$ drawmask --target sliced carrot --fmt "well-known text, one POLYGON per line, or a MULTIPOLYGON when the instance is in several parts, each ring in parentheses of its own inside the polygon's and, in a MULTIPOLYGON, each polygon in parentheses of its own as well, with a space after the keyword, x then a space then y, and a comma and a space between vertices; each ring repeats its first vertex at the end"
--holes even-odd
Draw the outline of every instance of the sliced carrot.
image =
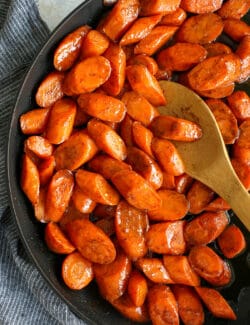
POLYGON ((228 226, 219 237, 217 241, 220 248, 223 254, 226 258, 233 258, 235 257, 244 251, 246 247, 246 241, 243 234, 239 228, 235 225, 233 224, 229 226, 228 226))
POLYGON ((181 8, 177 8, 176 10, 168 14, 164 15, 161 21, 160 20, 160 25, 176 26, 180 26, 185 20, 187 16, 186 12, 181 8))
POLYGON ((76 105, 74 101, 70 99, 61 99, 56 102, 51 109, 49 119, 47 124, 46 133, 46 137, 50 143, 55 144, 59 144, 63 142, 69 138, 73 129, 73 126, 76 113, 76 105))
POLYGON ((170 0, 172 1, 160 0, 149 1, 147 0, 142 0, 140 1, 141 5, 141 9, 140 14, 142 16, 151 16, 157 14, 165 14, 173 12, 178 8, 180 4, 180 0, 170 0))
POLYGON ((217 99, 224 98, 231 95, 233 92, 236 84, 232 83, 225 86, 223 86, 217 87, 213 89, 203 91, 199 90, 197 90, 197 92, 200 96, 209 98, 213 98, 217 99))
POLYGON ((216 290, 211 288, 201 287, 196 287, 195 289, 198 294, 208 309, 215 317, 224 318, 232 320, 236 320, 236 316, 233 310, 232 309, 220 293, 216 290))
POLYGON ((134 305, 134 304, 130 298, 127 294, 125 294, 116 300, 112 302, 113 307, 117 309, 123 316, 133 321, 141 323, 147 322, 149 321, 149 317, 147 309, 146 304, 143 305, 139 307, 134 305))
POLYGON ((94 263, 103 264, 107 264, 112 263, 115 259, 116 255, 116 251, 115 247, 113 243, 105 233, 86 218, 76 219, 68 222, 65 226, 66 232, 70 240, 81 254, 85 258, 94 263))
POLYGON ((148 126, 152 121, 155 117, 159 115, 159 113, 156 108, 152 105, 150 103, 147 99, 138 93, 134 91, 129 91, 131 92, 125 92, 122 98, 122 100, 125 105, 127 109, 127 114, 133 119, 142 123, 143 125, 148 126))
POLYGON ((140 5, 138 0, 119 0, 110 12, 99 25, 98 29, 109 37, 112 41, 118 41, 121 36, 125 33, 138 16, 139 12, 140 5))
POLYGON ((55 71, 50 73, 41 81, 41 82, 37 90, 35 97, 36 102, 38 106, 43 107, 48 107, 52 105, 58 100, 62 98, 64 94, 63 91, 64 73, 55 71))
POLYGON ((158 189, 161 187, 163 180, 163 175, 161 170, 159 166, 156 162, 155 160, 154 160, 144 152, 141 150, 135 147, 129 147, 127 150, 127 160, 126 158, 127 163, 131 165, 132 169, 145 178, 150 184, 154 189, 158 189))
POLYGON ((106 179, 111 179, 112 176, 117 172, 121 170, 126 169, 131 170, 131 166, 122 161, 113 158, 109 156, 104 154, 102 154, 95 156, 88 164, 89 168, 93 171, 100 174, 106 179))
POLYGON ((250 147, 249 143, 250 129, 250 120, 247 120, 240 124, 239 130, 240 132, 239 137, 233 146, 233 157, 236 158, 243 163, 248 164, 249 164, 250 160, 250 147))
POLYGON ((71 289, 76 290, 80 290, 87 286, 93 279, 94 277, 92 265, 92 263, 87 260, 83 257, 78 252, 74 252, 70 254, 64 259, 62 266, 62 277, 64 281, 65 284, 71 289))
POLYGON ((183 162, 180 157, 177 150, 173 144, 167 140, 165 139, 161 139, 154 137, 152 141, 152 145, 151 148, 157 160, 164 171, 175 176, 176 176, 180 175, 184 173, 184 166, 183 162))
POLYGON ((53 146, 48 140, 41 136, 34 135, 29 137, 24 141, 24 151, 28 153, 31 152, 40 158, 47 158, 51 156, 53 152, 53 146))
POLYGON ((130 274, 132 269, 131 262, 127 256, 120 250, 117 251, 116 259, 112 262, 108 264, 94 264, 93 268, 94 270, 95 278, 98 285, 99 290, 103 298, 111 302, 117 299, 123 295, 127 287, 130 274))
POLYGON ((152 132, 141 124, 140 122, 136 121, 134 121, 132 127, 132 131, 133 139, 136 145, 147 154, 151 157, 153 158, 153 154, 151 149, 151 145, 153 137, 153 136, 152 132))
POLYGON ((64 81, 64 86, 63 84, 65 94, 70 96, 79 94, 87 92, 91 92, 106 82, 110 76, 111 72, 111 66, 109 60, 102 56, 93 56, 95 57, 90 57, 83 60, 77 63, 68 73, 64 81))
POLYGON ((161 88, 154 76, 150 73, 146 67, 142 65, 133 65, 127 67, 126 70, 127 77, 130 84, 133 90, 143 96, 153 105, 158 106, 163 105, 167 102, 164 96, 161 88))
POLYGON ((93 212, 94 208, 95 210, 96 203, 90 198, 83 193, 79 187, 80 186, 75 186, 72 195, 72 201, 76 209, 82 213, 87 214, 93 212))
POLYGON ((145 278, 139 271, 135 270, 133 270, 130 275, 127 290, 130 297, 135 306, 140 307, 144 304, 148 291, 148 289, 147 282, 145 278))
POLYGON ((53 174, 55 167, 55 160, 54 156, 51 156, 46 159, 42 161, 41 162, 38 167, 40 183, 42 187, 43 186, 46 185, 50 180, 53 174))
POLYGON ((171 140, 189 142, 195 141, 200 138, 201 138, 202 134, 202 130, 199 125, 193 122, 183 119, 164 115, 166 116, 159 116, 155 117, 150 126, 150 128, 155 136, 171 140))
POLYGON ((191 186, 194 180, 192 177, 185 173, 181 175, 175 177, 175 187, 177 192, 182 194, 186 194, 189 189, 191 186))
POLYGON ((98 218, 108 218, 106 219, 114 218, 116 214, 116 206, 111 206, 107 205, 97 204, 97 205, 93 212, 93 215, 98 218))
POLYGON ((225 212, 205 212, 200 215, 186 224, 184 230, 184 237, 187 244, 191 246, 194 245, 205 245, 215 240, 225 229, 229 222, 228 218, 225 212))
POLYGON ((98 149, 95 143, 85 130, 81 130, 76 132, 70 136, 67 140, 57 147, 54 153, 56 164, 56 170, 64 169, 75 170, 88 161, 93 158, 98 151, 98 149))
POLYGON ((132 260, 136 260, 146 254, 147 250, 145 239, 145 234, 149 227, 147 214, 145 211, 139 210, 133 207, 125 201, 121 201, 117 207, 115 219, 115 225, 116 235, 119 243, 128 257, 132 260))
POLYGON ((232 282, 233 278, 233 276, 231 268, 228 262, 227 261, 223 261, 223 269, 222 273, 218 277, 214 277, 207 279, 206 278, 207 282, 216 287, 223 287, 228 285, 232 282))
POLYGON ((120 41, 120 46, 124 46, 136 43, 147 36, 158 22, 160 21, 161 17, 161 15, 156 15, 148 17, 142 18, 137 19, 130 28, 125 34, 120 41))
POLYGON ((54 53, 53 63, 55 68, 59 71, 65 71, 72 67, 74 63, 75 63, 79 56, 83 40, 85 36, 86 36, 90 29, 90 27, 86 25, 85 25, 78 28, 64 37, 57 47, 54 53))
POLYGON ((168 222, 163 222, 151 225, 146 235, 146 243, 149 249, 153 252, 160 254, 164 254, 179 255, 185 253, 186 246, 183 234, 183 230, 185 222, 183 221, 172 221, 168 222))
POLYGON ((74 220, 79 219, 89 219, 89 214, 84 214, 80 212, 80 211, 76 209, 74 205, 70 203, 59 222, 60 227, 66 234, 66 227, 67 223, 68 223, 74 220))
POLYGON ((21 178, 21 187, 23 191, 33 205, 37 204, 39 200, 39 192, 40 184, 39 173, 37 167, 30 158, 27 154, 24 154, 22 161, 21 178))
POLYGON ((213 13, 205 13, 201 15, 196 15, 188 18, 184 22, 179 29, 176 35, 176 41, 181 42, 195 43, 204 44, 209 43, 213 41, 222 33, 223 27, 223 23, 221 17, 213 13))
POLYGON ((203 278, 208 281, 218 277, 223 273, 224 267, 223 261, 212 249, 207 246, 196 246, 192 248, 191 249, 188 256, 188 258, 189 262, 192 268, 197 274, 203 278))
POLYGON ((127 65, 141 64, 146 66, 149 71, 152 75, 154 75, 156 74, 158 70, 158 66, 154 58, 151 57, 147 55, 143 54, 141 54, 133 56, 127 60, 127 65))
POLYGON ((90 135, 96 143, 99 148, 108 154, 112 157, 119 160, 123 160, 126 158, 127 152, 125 144, 120 136, 110 127, 102 122, 94 118, 89 121, 87 125, 87 129, 90 135))
POLYGON ((223 31, 231 38, 235 41, 238 42, 240 42, 243 38, 245 36, 250 35, 250 27, 248 24, 241 20, 233 18, 226 18, 228 19, 224 19, 224 27, 223 31))
POLYGON ((187 43, 183 43, 179 42, 159 52, 157 58, 157 62, 160 68, 173 71, 183 71, 187 70, 191 68, 206 58, 207 52, 204 47, 198 44, 187 43))
POLYGON ((175 177, 171 174, 169 174, 165 172, 163 172, 163 181, 162 185, 160 189, 163 190, 174 190, 176 186, 175 185, 175 177))
POLYGON ((91 198, 95 202, 108 205, 117 205, 120 199, 118 192, 104 179, 104 177, 99 174, 91 172, 81 169, 80 169, 75 173, 76 182, 84 194, 91 198))
POLYGON ((123 120, 120 124, 120 135, 123 140, 128 147, 133 145, 133 140, 132 129, 133 121, 128 114, 126 114, 124 119, 123 120))
POLYGON ((73 191, 74 183, 74 179, 72 173, 65 169, 59 171, 54 174, 48 186, 45 205, 45 216, 46 220, 57 222, 60 220, 69 204, 70 199, 73 191))
POLYGON ((205 318, 203 307, 198 295, 197 294, 194 289, 188 286, 180 285, 173 285, 172 288, 175 297, 178 305, 178 309, 179 315, 182 321, 185 325, 200 325, 204 324, 205 318))
POLYGON ((191 286, 198 286, 200 283, 200 278, 192 268, 188 260, 187 256, 178 256, 164 255, 163 258, 163 262, 166 269, 174 283, 183 284, 191 286))
POLYGON ((216 11, 221 8, 221 7, 223 0, 209 0, 204 3, 202 2, 198 2, 191 0, 182 0, 181 3, 181 9, 182 7, 185 11, 198 14, 210 13, 216 11))
POLYGON ((166 284, 170 284, 174 283, 172 279, 170 277, 166 269, 163 264, 163 261, 159 258, 151 258, 143 257, 145 258, 141 258, 136 261, 136 267, 144 273, 144 274, 148 279, 154 283, 166 284))
POLYGON ((126 57, 126 55, 123 49, 117 44, 110 43, 109 47, 104 54, 104 56, 109 60, 111 67, 111 73, 109 79, 104 83, 102 87, 109 95, 114 96, 118 96, 121 92, 125 82, 126 57))
POLYGON ((232 53, 230 54, 225 54, 219 55, 206 59, 200 63, 195 66, 188 74, 188 81, 192 89, 199 91, 204 91, 213 89, 217 87, 226 86, 232 84, 232 82, 236 81, 240 74, 241 64, 239 57, 232 53))
POLYGON ((45 230, 45 241, 49 249, 55 253, 60 254, 68 254, 72 253, 75 249, 75 248, 70 242, 56 223, 50 222, 46 225, 45 230))
POLYGON ((109 45, 109 41, 107 37, 98 31, 96 30, 90 30, 84 39, 82 43, 81 50, 81 59, 84 59, 88 57, 101 55, 105 52, 109 45))
POLYGON ((48 222, 50 220, 46 220, 45 215, 45 205, 47 189, 45 187, 41 187, 39 191, 39 194, 38 201, 33 205, 34 209, 34 213, 35 217, 39 222, 44 223, 48 222))
POLYGON ((218 14, 223 18, 232 18, 239 19, 241 18, 249 11, 250 7, 249 1, 243 0, 230 0, 228 1, 223 3, 221 8, 218 10, 218 14))
POLYGON ((217 197, 212 201, 205 207, 205 211, 214 212, 222 211, 226 211, 230 209, 230 205, 222 198, 221 197, 217 197))
POLYGON ((238 47, 235 53, 238 55, 241 60, 241 73, 238 79, 236 80, 239 82, 243 82, 247 80, 250 75, 250 35, 244 37, 243 38, 238 46, 238 47))
POLYGON ((153 209, 157 207, 161 204, 161 200, 159 196, 152 186, 141 176, 134 171, 130 170, 126 170, 124 169, 114 174, 111 179, 112 182, 121 194, 128 202, 130 204, 136 208, 141 209, 153 209))
POLYGON ((115 230, 114 221, 113 217, 111 218, 106 218, 100 219, 95 222, 95 225, 101 229, 102 229, 105 234, 110 237, 111 236, 115 234, 115 230))
POLYGON ((214 116, 218 125, 223 138, 225 144, 233 144, 238 137, 239 135, 239 131, 237 123, 237 120, 235 116, 230 109, 222 100, 218 99, 208 99, 207 98, 206 103, 210 109, 214 116))
POLYGON ((202 183, 196 180, 193 183, 187 194, 187 199, 188 199, 190 203, 190 207, 189 211, 194 214, 197 214, 203 211, 207 205, 211 202, 214 196, 214 192, 212 190, 202 183))
POLYGON ((154 210, 149 210, 148 213, 150 220, 160 221, 177 220, 184 218, 187 213, 189 209, 189 202, 186 198, 184 194, 181 194, 173 190, 159 190, 158 193, 161 198, 162 202, 161 206, 158 208, 154 210))
POLYGON ((134 54, 145 54, 151 56, 155 54, 162 46, 170 40, 177 30, 179 28, 175 26, 165 26, 161 25, 163 26, 157 26, 144 38, 135 46, 134 50, 134 54))
POLYGON ((231 163, 235 171, 244 187, 249 191, 250 189, 250 165, 239 158, 233 158, 232 160, 231 158, 231 163))
POLYGON ((239 90, 234 92, 233 93, 233 94, 228 97, 227 100, 230 107, 230 108, 236 117, 237 119, 244 120, 248 118, 250 118, 250 98, 246 92, 244 91, 239 90))
POLYGON ((148 306, 149 314, 153 324, 178 325, 179 323, 178 307, 177 302, 171 290, 167 285, 157 284, 149 288, 148 295, 148 306))
POLYGON ((232 51, 230 47, 223 43, 218 42, 214 42, 212 43, 204 44, 204 47, 207 51, 207 58, 222 54, 227 54, 232 53, 232 51))
POLYGON ((82 94, 79 96, 77 101, 80 108, 87 114, 105 121, 114 122, 121 122, 125 116, 126 112, 126 108, 123 102, 113 97, 98 93, 89 93, 87 94, 82 94))
POLYGON ((40 109, 37 109, 31 110, 21 115, 20 120, 20 126, 22 133, 31 135, 32 134, 40 134, 44 132, 46 127, 49 115, 50 108, 44 108, 40 109))

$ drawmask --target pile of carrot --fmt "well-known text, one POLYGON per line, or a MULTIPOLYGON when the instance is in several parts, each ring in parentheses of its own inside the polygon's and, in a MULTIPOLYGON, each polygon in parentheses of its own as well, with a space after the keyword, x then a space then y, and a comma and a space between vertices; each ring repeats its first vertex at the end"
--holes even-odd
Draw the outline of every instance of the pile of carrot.
POLYGON ((250 98, 245 91, 234 91, 235 84, 245 82, 250 77, 250 27, 241 19, 250 9, 249 0, 198 0, 118 0, 94 30, 84 24, 63 38, 54 52, 54 70, 44 77, 37 90, 35 98, 38 107, 28 111, 20 117, 20 129, 27 137, 24 143, 21 177, 21 187, 34 208, 34 215, 38 221, 45 223, 45 241, 50 251, 66 255, 62 264, 62 279, 69 288, 80 291, 95 279, 102 297, 108 301, 125 317, 138 322, 151 320, 154 325, 175 324, 199 325, 204 323, 204 306, 216 317, 236 320, 235 312, 217 289, 229 285, 232 280, 232 270, 227 260, 238 256, 247 247, 243 232, 228 219, 229 205, 208 187, 186 174, 182 158, 171 141, 198 141, 203 132, 197 123, 169 116, 160 116, 157 107, 167 103, 157 80, 175 80, 190 88, 204 98, 216 119, 225 142, 230 148, 232 164, 245 187, 250 190, 250 98), (235 50, 217 39, 224 34, 237 44, 235 50), (211 248, 216 240, 218 251, 211 248))

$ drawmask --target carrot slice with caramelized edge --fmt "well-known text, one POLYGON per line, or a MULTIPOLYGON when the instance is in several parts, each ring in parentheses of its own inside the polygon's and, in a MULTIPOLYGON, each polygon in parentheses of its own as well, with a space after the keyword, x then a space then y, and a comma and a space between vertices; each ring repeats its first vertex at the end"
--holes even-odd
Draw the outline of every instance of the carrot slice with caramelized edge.
POLYGON ((178 311, 181 319, 184 324, 185 325, 200 325, 204 324, 205 317, 203 307, 199 297, 193 288, 189 287, 190 286, 178 285, 174 285, 171 287, 177 302, 178 306, 178 311))
POLYGON ((60 254, 68 254, 72 253, 75 249, 75 248, 70 242, 56 223, 50 222, 46 225, 45 230, 45 241, 49 249, 55 253, 60 254))
POLYGON ((93 268, 94 270, 95 278, 98 285, 99 290, 103 298, 111 302, 117 299, 123 295, 127 287, 129 278, 131 271, 132 267, 131 262, 121 249, 118 249, 117 252, 116 259, 112 262, 108 264, 94 264, 93 268))
POLYGON ((163 16, 163 17, 159 24, 161 25, 176 26, 180 26, 185 20, 187 16, 186 12, 181 8, 177 8, 176 10, 163 16))
POLYGON ((184 173, 184 165, 182 160, 177 150, 173 144, 169 141, 165 139, 161 139, 154 137, 152 141, 151 150, 152 148, 153 153, 163 170, 164 171, 175 176, 176 176, 180 175, 184 173))
POLYGON ((89 197, 94 201, 98 203, 109 205, 117 205, 120 199, 118 192, 106 181, 104 177, 99 174, 91 172, 81 169, 76 172, 75 176, 77 185, 79 186, 83 193, 89 197))
POLYGON ((78 28, 72 32, 70 33, 65 37, 63 39, 59 44, 56 49, 54 55, 53 63, 55 68, 59 71, 65 71, 72 67, 73 65, 76 61, 80 53, 80 52, 84 37, 86 36, 90 29, 90 27, 86 25, 85 25, 78 28))
POLYGON ((154 160, 144 152, 141 150, 135 147, 129 147, 127 150, 127 160, 126 158, 127 163, 131 165, 132 169, 145 178, 150 184, 154 189, 158 189, 161 187, 163 180, 163 175, 161 170, 159 166, 156 162, 155 160, 154 160))
POLYGON ((163 258, 163 263, 169 275, 174 282, 175 283, 187 285, 192 286, 198 286, 200 283, 200 278, 192 268, 188 260, 187 256, 178 256, 164 255, 163 258))
POLYGON ((87 129, 90 135, 93 139, 99 148, 101 149, 112 157, 119 160, 123 160, 127 157, 127 152, 125 144, 122 139, 118 134, 116 131, 115 131, 110 127, 102 122, 94 118, 89 121, 87 125, 87 129))
POLYGON ((140 307, 144 304, 148 291, 148 289, 147 282, 145 278, 139 271, 135 270, 133 270, 130 275, 128 283, 128 289, 127 287, 128 294, 130 297, 135 306, 140 307))
POLYGON ((153 209, 157 207, 161 204, 161 200, 159 196, 152 186, 147 182, 144 178, 134 171, 130 170, 121 170, 113 175, 111 178, 112 182, 121 194, 128 202, 130 204, 136 208, 141 209, 153 209))
POLYGON ((216 317, 228 319, 232 320, 236 320, 236 316, 233 310, 232 309, 220 293, 216 290, 211 288, 201 287, 196 287, 195 289, 198 294, 210 312, 216 317))
POLYGON ((149 226, 148 221, 147 214, 145 211, 139 210, 135 208, 130 205, 125 201, 121 201, 117 207, 115 219, 115 225, 116 235, 119 243, 128 257, 132 260, 136 260, 146 254, 147 250, 145 238, 145 234, 147 231, 149 226))
POLYGON ((92 265, 92 263, 83 257, 78 252, 74 252, 70 254, 64 259, 62 266, 62 277, 64 281, 65 284, 71 289, 76 290, 80 290, 87 286, 93 279, 94 277, 92 265))
POLYGON ((20 126, 22 133, 31 135, 32 134, 40 134, 44 132, 45 130, 49 115, 50 108, 40 108, 42 109, 37 109, 31 110, 21 115, 20 120, 20 126))
POLYGON ((189 211, 194 214, 197 214, 203 211, 207 205, 211 202, 214 196, 214 192, 208 187, 204 184, 196 180, 193 183, 187 194, 187 199, 188 199, 190 203, 190 207, 189 211))
POLYGON ((27 138, 24 142, 24 151, 28 153, 31 152, 40 158, 47 158, 51 156, 53 151, 53 146, 48 140, 41 136, 37 136, 35 135, 27 138))
POLYGON ((171 290, 167 285, 157 284, 149 288, 148 295, 148 306, 149 314, 153 324, 158 325, 179 325, 179 321, 178 308, 177 302, 171 290))
POLYGON ((206 278, 207 282, 216 287, 223 287, 229 285, 233 279, 233 275, 232 270, 228 262, 227 261, 223 261, 223 269, 222 273, 218 276, 207 279, 206 278))
POLYGON ((72 195, 72 201, 76 209, 82 213, 86 214, 89 213, 93 212, 94 208, 95 210, 96 203, 90 198, 83 193, 79 187, 79 186, 76 185, 74 188, 72 195))
POLYGON ((24 154, 23 157, 22 161, 21 178, 21 187, 23 191, 33 205, 37 204, 39 200, 39 192, 40 184, 39 173, 37 167, 33 162, 30 157, 26 154, 24 154))
POLYGON ((152 220, 158 221, 177 220, 184 218, 187 213, 189 209, 189 202, 186 198, 185 195, 172 190, 160 190, 156 193, 158 193, 162 200, 162 203, 160 207, 154 210, 150 210, 148 211, 149 219, 152 220))
POLYGON ((250 98, 246 92, 244 91, 239 90, 232 93, 227 99, 229 105, 236 118, 240 120, 244 120, 250 118, 250 98))
POLYGON ((85 130, 81 130, 76 132, 70 136, 68 140, 67 140, 57 147, 54 153, 56 164, 56 170, 64 169, 75 170, 88 161, 93 158, 98 151, 98 149, 95 143, 85 130))
POLYGON ((109 45, 109 41, 107 37, 98 31, 96 30, 90 30, 84 39, 81 48, 81 58, 82 60, 88 57, 101 55, 105 52, 109 45))
POLYGON ((173 12, 178 8, 180 4, 180 0, 158 0, 150 1, 146 0, 142 0, 140 1, 141 5, 141 9, 140 14, 142 16, 151 16, 157 14, 165 14, 173 12))
POLYGON ((243 234, 239 228, 235 225, 233 224, 229 226, 228 226, 219 237, 217 240, 219 246, 223 254, 226 258, 233 258, 235 257, 244 251, 246 247, 246 241, 243 234))
POLYGON ((171 222, 163 222, 155 224, 150 225, 149 229, 145 236, 146 238, 146 243, 149 249, 153 252, 160 254, 164 254, 179 255, 185 253, 186 245, 183 234, 183 228, 186 221, 173 221, 171 222))
POLYGON ((59 144, 63 142, 69 138, 73 129, 74 121, 76 113, 76 105, 74 101, 70 99, 61 99, 56 102, 51 109, 47 125, 46 132, 46 137, 50 143, 55 144, 59 144))
POLYGON ((209 13, 212 12, 216 11, 221 8, 221 7, 223 0, 208 0, 204 3, 205 2, 198 2, 191 0, 182 0, 181 3, 181 8, 188 12, 199 14, 209 13))
POLYGON ((53 176, 48 186, 46 198, 45 209, 45 216, 46 220, 57 222, 60 220, 69 204, 70 199, 73 191, 74 183, 74 179, 72 173, 65 169, 56 172, 53 176))
POLYGON ((41 107, 48 107, 52 105, 58 100, 62 98, 64 94, 63 89, 63 84, 65 75, 61 72, 55 71, 50 73, 42 80, 42 81, 39 86, 36 93, 35 98, 37 105, 41 107))
POLYGON ((145 257, 137 260, 135 264, 138 269, 142 271, 147 278, 154 283, 166 284, 170 284, 174 283, 172 279, 170 277, 166 269, 163 264, 163 261, 159 258, 149 258, 145 257))
POLYGON ((123 102, 117 99, 107 95, 99 93, 91 93, 87 94, 82 94, 79 96, 77 101, 80 108, 87 114, 105 121, 114 122, 121 122, 125 116, 126 112, 126 108, 123 102))
POLYGON ((229 222, 228 218, 225 212, 205 212, 200 215, 187 223, 184 229, 184 237, 187 244, 192 246, 199 245, 205 245, 211 242, 217 238, 225 229, 229 222))
POLYGON ((166 104, 166 100, 165 98, 158 82, 145 66, 141 65, 131 65, 126 68, 126 72, 128 80, 133 90, 143 96, 153 105, 158 106, 166 104))
POLYGON ((99 228, 86 218, 76 219, 68 222, 65 226, 66 232, 70 240, 81 254, 85 258, 94 263, 103 264, 108 264, 114 261, 116 256, 116 251, 115 247, 113 243, 107 235, 99 228))
POLYGON ((147 99, 138 93, 134 91, 129 91, 131 92, 125 92, 125 93, 122 98, 122 101, 125 105, 127 109, 127 114, 134 120, 141 122, 143 125, 148 126, 159 113, 156 108, 152 105, 150 103, 147 99))
POLYGON ((198 140, 202 135, 202 131, 198 124, 184 119, 178 118, 171 116, 156 116, 150 126, 150 128, 156 137, 160 137, 166 139, 178 141, 190 142, 198 140))
POLYGON ((55 160, 54 156, 51 156, 46 159, 42 161, 41 162, 38 167, 40 182, 41 186, 43 186, 47 184, 50 180, 53 174, 55 167, 55 160))

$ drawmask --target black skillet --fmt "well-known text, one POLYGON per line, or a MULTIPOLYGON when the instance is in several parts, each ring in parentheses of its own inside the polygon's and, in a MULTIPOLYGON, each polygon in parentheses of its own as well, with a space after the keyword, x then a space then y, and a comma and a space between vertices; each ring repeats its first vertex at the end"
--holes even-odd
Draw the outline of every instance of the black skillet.
MULTIPOLYGON (((25 78, 19 93, 13 113, 11 122, 8 142, 7 163, 7 170, 10 199, 13 215, 20 233, 21 238, 30 257, 40 272, 52 288, 68 305, 74 313, 88 324, 96 324, 105 325, 114 323, 121 325, 126 325, 133 323, 124 318, 99 296, 96 285, 93 283, 83 290, 79 292, 70 290, 64 285, 60 275, 60 267, 62 259, 48 250, 43 239, 43 235, 44 225, 38 223, 34 218, 32 207, 24 195, 20 188, 19 182, 20 176, 20 161, 24 138, 20 131, 19 124, 19 119, 20 115, 35 106, 34 97, 35 91, 40 81, 48 72, 52 70, 53 53, 57 44, 64 36, 77 27, 84 24, 88 24, 95 27, 99 19, 106 9, 103 5, 101 0, 88 0, 67 17, 51 36, 39 53, 34 61, 25 78)), ((238 316, 238 320, 234 322, 227 321, 213 318, 208 312, 206 316, 206 324, 229 324, 250 325, 250 253, 249 249, 250 237, 240 224, 244 231, 248 242, 248 250, 241 256, 233 260, 233 267, 235 271, 235 281, 227 288, 221 290, 222 294, 226 297, 235 309, 238 316)), ((241 87, 249 90, 249 84, 241 87)), ((239 224, 237 220, 233 217, 234 221, 239 224)))

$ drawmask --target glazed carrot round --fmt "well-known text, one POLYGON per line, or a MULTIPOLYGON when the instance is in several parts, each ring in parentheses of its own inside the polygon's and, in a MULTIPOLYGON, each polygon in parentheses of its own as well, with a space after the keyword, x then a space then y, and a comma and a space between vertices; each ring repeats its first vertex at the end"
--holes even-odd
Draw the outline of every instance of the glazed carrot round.
POLYGON ((80 55, 82 60, 88 57, 101 55, 105 52, 109 45, 109 41, 107 37, 96 30, 90 30, 84 38, 82 43, 81 50, 81 55, 80 55))
POLYGON ((145 301, 148 291, 147 281, 146 280, 144 276, 139 272, 137 270, 133 270, 130 275, 127 290, 130 297, 135 306, 139 307, 143 305, 145 301))
POLYGON ((187 16, 187 13, 181 8, 177 8, 176 10, 163 16, 161 22, 160 20, 160 25, 176 26, 180 26, 183 23, 187 16))
POLYGON ((43 186, 46 185, 51 179, 51 178, 53 175, 55 167, 55 160, 54 156, 50 156, 42 161, 41 162, 38 167, 40 183, 42 187, 43 186))
POLYGON ((189 211, 194 214, 197 214, 203 211, 207 205, 211 202, 214 196, 214 192, 212 190, 202 183, 196 180, 192 183, 192 184, 187 194, 187 198, 190 203, 190 206, 189 211))
POLYGON ((182 0, 181 3, 181 8, 188 12, 200 14, 213 12, 216 11, 221 8, 223 0, 209 0, 204 3, 205 2, 198 2, 191 0, 182 0))
POLYGON ((246 92, 245 91, 237 90, 239 91, 232 92, 234 93, 227 97, 227 100, 230 108, 237 119, 244 120, 248 118, 250 118, 250 98, 246 92))
POLYGON ((46 139, 41 136, 39 136, 33 135, 35 136, 31 136, 25 140, 24 145, 24 151, 27 152, 31 152, 40 158, 47 158, 51 156, 53 151, 53 145, 46 139))
POLYGON ((178 0, 164 1, 166 0, 158 0, 152 1, 142 0, 140 1, 141 5, 141 9, 140 14, 142 16, 149 16, 157 14, 166 14, 172 12, 173 12, 179 7, 180 3, 180 1, 178 0))
POLYGON ((206 49, 207 53, 207 58, 218 55, 223 54, 227 54, 232 53, 232 51, 230 47, 223 43, 218 42, 214 42, 212 43, 204 44, 204 48, 206 49))
POLYGON ((81 213, 85 213, 85 214, 93 212, 94 208, 95 210, 96 203, 82 192, 78 186, 75 186, 73 190, 72 196, 71 198, 73 203, 77 210, 81 212, 81 213))
POLYGON ((44 132, 48 120, 50 108, 42 108, 41 109, 37 109, 31 110, 21 115, 20 120, 20 125, 22 133, 27 134, 40 134, 44 132))
POLYGON ((152 75, 156 75, 156 74, 158 70, 159 69, 157 64, 155 60, 151 57, 147 55, 143 54, 138 54, 140 55, 133 56, 128 60, 127 61, 127 65, 140 64, 145 65, 149 71, 152 75))
POLYGON ((138 121, 134 121, 132 127, 132 131, 133 139, 136 145, 147 154, 151 157, 153 158, 153 154, 151 149, 151 145, 153 137, 153 135, 151 131, 145 127, 139 122, 138 121))
POLYGON ((40 184, 39 173, 37 167, 33 162, 30 157, 26 154, 25 153, 22 160, 21 179, 21 187, 23 191, 33 205, 34 205, 38 202, 39 198, 39 190, 40 184))
POLYGON ((54 252, 58 254, 68 254, 72 253, 75 249, 75 248, 70 242, 56 223, 50 222, 46 225, 45 230, 45 241, 49 249, 54 252))
POLYGON ((228 1, 223 3, 221 7, 218 11, 218 14, 223 18, 232 18, 239 19, 243 17, 249 10, 250 9, 250 5, 248 1, 242 0, 230 0, 228 1))

